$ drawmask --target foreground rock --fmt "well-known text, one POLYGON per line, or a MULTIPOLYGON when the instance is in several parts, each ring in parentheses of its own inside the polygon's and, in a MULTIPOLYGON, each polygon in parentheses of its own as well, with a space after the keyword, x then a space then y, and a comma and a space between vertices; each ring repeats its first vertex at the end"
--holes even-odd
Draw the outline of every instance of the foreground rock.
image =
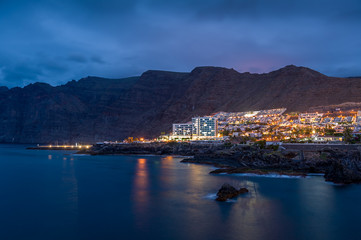
POLYGON ((217 198, 216 201, 226 201, 231 198, 233 198, 241 194, 247 193, 248 191, 248 189, 246 188, 242 188, 238 190, 229 184, 226 183, 222 185, 222 186, 219 190, 217 194, 217 198))

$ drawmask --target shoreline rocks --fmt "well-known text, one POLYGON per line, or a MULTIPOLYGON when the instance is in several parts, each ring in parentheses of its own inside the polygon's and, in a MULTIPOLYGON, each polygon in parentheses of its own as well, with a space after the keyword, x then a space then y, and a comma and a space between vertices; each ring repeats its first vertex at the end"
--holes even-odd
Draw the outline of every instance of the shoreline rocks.
POLYGON ((325 173, 325 180, 338 184, 361 183, 361 165, 360 152, 347 152, 340 156, 340 153, 330 150, 331 163, 325 173))
MULTIPOLYGON (((275 172, 283 175, 300 176, 304 176, 314 173, 324 174, 325 180, 337 183, 357 183, 361 182, 361 148, 356 146, 348 149, 335 146, 326 146, 323 148, 310 149, 310 145, 305 145, 305 150, 299 150, 285 149, 276 151, 272 149, 262 149, 256 146, 236 144, 233 145, 221 143, 217 144, 211 143, 204 144, 196 143, 182 143, 171 142, 167 143, 144 143, 122 144, 98 144, 89 149, 81 151, 79 153, 95 155, 128 154, 141 154, 169 155, 192 156, 181 161, 187 163, 195 163, 212 165, 221 168, 211 172, 215 174, 220 173, 245 173, 266 174, 271 172, 275 172)), ((300 148, 301 144, 296 146, 300 148)))
POLYGON ((198 144, 184 143, 170 142, 168 143, 155 142, 151 143, 142 143, 120 144, 98 144, 94 145, 89 149, 85 149, 79 152, 80 153, 94 155, 101 155, 124 154, 137 154, 135 155, 144 154, 169 155, 193 156, 199 153, 211 153, 216 150, 223 149, 223 144, 198 144))
POLYGON ((285 171, 273 170, 258 169, 240 168, 220 168, 210 172, 210 174, 218 174, 225 173, 230 174, 245 173, 261 175, 273 174, 275 173, 281 175, 293 176, 306 177, 307 175, 306 173, 302 172, 285 171))

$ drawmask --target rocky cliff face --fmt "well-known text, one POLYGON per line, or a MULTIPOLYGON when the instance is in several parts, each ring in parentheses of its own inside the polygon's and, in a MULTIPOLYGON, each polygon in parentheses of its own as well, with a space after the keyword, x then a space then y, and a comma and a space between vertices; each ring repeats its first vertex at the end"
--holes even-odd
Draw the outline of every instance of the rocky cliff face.
POLYGON ((347 102, 361 102, 361 78, 333 78, 304 67, 288 66, 279 70, 265 74, 239 73, 232 69, 213 67, 199 67, 188 73, 180 73, 160 71, 148 71, 137 77, 122 79, 108 79, 93 77, 89 77, 76 81, 72 81, 64 85, 55 87, 42 83, 31 84, 23 88, 0 88, 0 142, 41 143, 93 142, 107 140, 120 140, 128 136, 153 137, 170 130, 173 122, 189 121, 192 116, 209 114, 219 111, 243 111, 270 108, 286 107, 290 111, 304 111, 311 107, 332 105, 347 102))

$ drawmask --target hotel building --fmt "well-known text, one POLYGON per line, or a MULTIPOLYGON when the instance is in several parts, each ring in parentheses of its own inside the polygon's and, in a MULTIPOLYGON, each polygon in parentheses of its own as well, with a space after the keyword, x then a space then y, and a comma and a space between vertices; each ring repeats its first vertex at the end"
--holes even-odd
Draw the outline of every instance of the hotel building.
POLYGON ((177 123, 173 124, 172 135, 170 139, 175 139, 173 140, 182 139, 212 139, 217 137, 218 131, 217 119, 213 117, 193 117, 191 123, 177 123))
POLYGON ((213 117, 194 117, 193 119, 192 117, 193 131, 193 136, 203 138, 208 138, 217 137, 218 128, 217 123, 217 119, 213 117))
POLYGON ((181 138, 191 138, 191 137, 193 133, 193 127, 192 123, 175 123, 177 124, 173 124, 173 136, 177 136, 181 138))

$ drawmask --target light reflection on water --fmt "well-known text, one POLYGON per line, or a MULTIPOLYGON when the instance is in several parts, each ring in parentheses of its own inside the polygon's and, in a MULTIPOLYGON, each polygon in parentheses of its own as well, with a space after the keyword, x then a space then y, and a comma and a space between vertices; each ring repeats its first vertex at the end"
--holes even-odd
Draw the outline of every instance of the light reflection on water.
MULTIPOLYGON (((230 183, 238 188, 243 187, 247 187, 250 192, 236 199, 226 203, 219 203, 205 198, 205 191, 211 186, 214 195, 224 181, 214 176, 208 174, 208 167, 195 164, 178 164, 180 159, 168 157, 160 159, 160 164, 140 158, 137 161, 133 190, 135 194, 133 196, 137 225, 140 231, 150 223, 148 208, 154 207, 159 210, 159 214, 165 213, 164 218, 169 220, 168 224, 172 224, 172 218, 176 218, 178 223, 174 225, 181 223, 186 230, 178 234, 179 239, 217 239, 222 236, 226 239, 239 239, 237 234, 241 234, 246 239, 267 239, 267 236, 274 236, 279 237, 279 232, 284 231, 277 221, 273 222, 266 219, 278 216, 282 210, 280 204, 271 201, 264 197, 260 192, 258 183, 253 181, 236 178, 227 176, 225 181, 230 183), (149 192, 149 186, 153 186, 160 179, 162 189, 157 197, 149 192), (148 171, 155 166, 159 167, 160 174, 150 177, 148 171), (220 235, 212 233, 215 229, 225 232, 220 235), (176 216, 172 216, 176 211, 182 211, 176 216), (177 205, 185 203, 185 206, 177 205), (180 184, 182 189, 178 189, 180 184)), ((168 221, 162 221, 164 225, 168 221)))
POLYGON ((161 185, 163 188, 167 188, 169 189, 176 180, 177 182, 177 175, 173 173, 170 169, 174 168, 175 159, 171 156, 167 156, 162 158, 161 158, 159 162, 160 162, 160 168, 159 181, 161 185))
POLYGON ((167 239, 304 239, 357 239, 361 234, 358 220, 361 215, 361 185, 344 186, 335 186, 324 182, 322 177, 313 177, 302 179, 261 178, 232 175, 210 175, 210 166, 180 163, 181 159, 176 157, 141 156, 84 156, 72 155, 67 152, 47 151, 28 151, 13 147, 4 147, 0 146, 0 210, 2 214, 0 218, 0 231, 2 239, 167 239), (211 198, 225 181, 238 188, 247 187, 250 192, 228 202, 220 203, 211 198))
POLYGON ((75 173, 73 157, 64 157, 63 160, 62 182, 62 186, 64 189, 66 193, 67 200, 70 204, 70 209, 76 213, 78 212, 78 185, 75 173))
POLYGON ((147 220, 145 213, 147 209, 149 201, 149 182, 148 175, 147 160, 144 158, 139 158, 135 161, 137 161, 136 166, 136 171, 134 175, 133 193, 134 209, 135 215, 138 220, 136 223, 140 225, 144 224, 144 221, 147 220))

